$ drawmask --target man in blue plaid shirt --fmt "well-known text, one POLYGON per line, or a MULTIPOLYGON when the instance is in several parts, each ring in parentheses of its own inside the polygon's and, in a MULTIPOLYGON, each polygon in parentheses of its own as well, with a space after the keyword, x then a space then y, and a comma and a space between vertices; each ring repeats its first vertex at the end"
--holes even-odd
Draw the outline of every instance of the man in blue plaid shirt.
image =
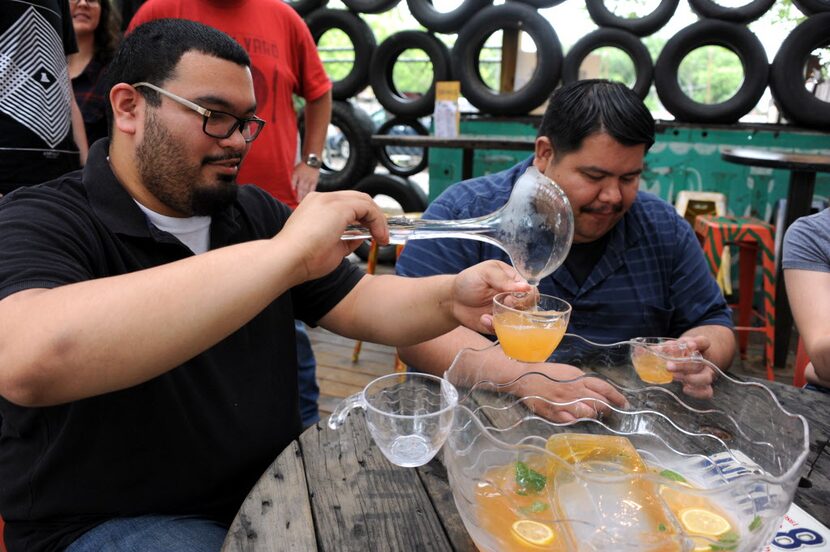
MULTIPOLYGON (((428 207, 424 219, 463 219, 489 214, 506 203, 514 183, 531 164, 563 188, 573 207, 575 227, 573 245, 563 265, 539 284, 539 292, 562 298, 573 306, 568 331, 595 342, 610 343, 646 336, 679 337, 723 370, 729 366, 736 351, 731 312, 709 270, 692 229, 670 204, 651 194, 638 190, 646 152, 654 142, 654 120, 642 101, 624 85, 601 80, 588 80, 566 85, 554 92, 542 121, 532 157, 506 171, 465 181, 450 187, 428 207)), ((397 273, 408 276, 455 273, 484 259, 510 260, 500 248, 470 239, 414 240, 406 246, 397 264, 397 273)), ((464 347, 481 348, 491 344, 487 337, 461 327, 434 340, 399 350, 402 358, 415 369, 441 374, 451 363, 455 355, 464 347)), ((673 376, 682 382, 684 392, 697 397, 710 397, 714 371, 699 364, 679 369, 673 376)), ((569 364, 568 351, 559 351, 544 368, 560 379, 580 376, 582 372, 569 364)), ((624 399, 600 380, 586 379, 587 390, 578 391, 618 404, 624 399)), ((489 374, 500 381, 512 381, 522 368, 504 357, 497 374, 489 374)))

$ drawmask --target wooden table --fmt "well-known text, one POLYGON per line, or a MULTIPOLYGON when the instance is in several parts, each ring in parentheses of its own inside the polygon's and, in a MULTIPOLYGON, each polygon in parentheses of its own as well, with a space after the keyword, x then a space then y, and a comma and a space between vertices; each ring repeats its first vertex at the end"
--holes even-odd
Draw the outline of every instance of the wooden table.
MULTIPOLYGON (((785 153, 753 148, 725 148, 721 153, 722 158, 729 162, 745 165, 787 170, 791 171, 787 195, 787 203, 783 228, 779 231, 784 232, 798 218, 810 214, 817 172, 830 172, 830 156, 805 154, 785 153)), ((774 366, 783 368, 786 364, 793 321, 787 297, 781 265, 781 255, 777 255, 776 277, 776 306, 775 351, 774 366)))
MULTIPOLYGON (((389 463, 371 441, 362 412, 355 410, 340 430, 334 432, 321 424, 311 427, 280 454, 251 491, 233 522, 223 547, 223 552, 299 550, 304 551, 388 550, 415 551, 475 551, 452 500, 445 470, 438 460, 418 469, 399 468, 389 463)), ((830 446, 817 458, 818 448, 830 438, 830 395, 772 382, 763 382, 773 388, 785 409, 802 414, 809 419, 811 450, 804 472, 815 462, 809 486, 797 489, 796 503, 825 524, 830 523, 830 446)))
POLYGON ((414 135, 373 135, 370 142, 375 146, 398 146, 432 148, 450 148, 463 150, 462 165, 462 180, 473 178, 473 160, 475 150, 520 150, 533 151, 535 146, 535 138, 524 136, 501 136, 465 134, 452 138, 444 138, 432 136, 414 135))

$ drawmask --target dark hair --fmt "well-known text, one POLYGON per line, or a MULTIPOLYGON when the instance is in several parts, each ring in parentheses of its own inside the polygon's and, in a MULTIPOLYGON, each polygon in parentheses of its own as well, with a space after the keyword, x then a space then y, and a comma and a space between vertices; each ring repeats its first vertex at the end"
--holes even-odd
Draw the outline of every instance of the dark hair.
POLYGON ((94 32, 94 56, 100 63, 106 65, 112 58, 121 40, 121 17, 117 7, 113 4, 111 0, 99 0, 101 10, 99 23, 94 32))
MULTIPOLYGON (((200 23, 182 19, 159 19, 140 25, 127 35, 113 57, 107 69, 108 91, 116 84, 123 83, 149 82, 161 87, 170 78, 183 55, 188 52, 194 51, 232 62, 242 66, 250 67, 250 58, 243 48, 233 39, 225 33, 200 23)), ((155 106, 160 104, 160 96, 154 91, 142 87, 141 93, 149 104, 155 106)), ((112 105, 107 101, 106 110, 108 125, 111 131, 113 120, 112 105)))
POLYGON ((645 144, 647 151, 655 141, 655 125, 653 117, 642 101, 633 91, 623 84, 600 79, 580 80, 566 85, 554 91, 551 96, 540 126, 538 136, 544 136, 550 139, 557 159, 580 148, 584 139, 597 132, 605 132, 625 146, 645 144))

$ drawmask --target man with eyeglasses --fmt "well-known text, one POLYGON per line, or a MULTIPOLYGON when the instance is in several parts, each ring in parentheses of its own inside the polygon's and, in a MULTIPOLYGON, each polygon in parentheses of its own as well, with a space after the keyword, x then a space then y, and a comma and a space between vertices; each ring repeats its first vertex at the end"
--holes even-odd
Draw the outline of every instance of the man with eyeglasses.
MULTIPOLYGON (((310 32, 295 10, 282 0, 147 0, 133 16, 128 32, 143 23, 162 18, 178 18, 194 20, 211 26, 232 36, 249 53, 260 116, 269 122, 268 128, 252 148, 239 175, 240 182, 256 184, 293 209, 317 186, 322 166, 322 153, 331 117, 332 102, 331 85, 310 32), (294 109, 294 94, 305 101, 302 140, 298 141, 297 116, 294 109)), ((300 365, 300 409, 304 428, 319 421, 318 401, 319 389, 316 378, 316 361, 305 326, 299 320, 296 325, 298 361, 300 365)))
POLYGON ((0 512, 6 523, 5 538, 9 551, 219 551, 231 520, 258 477, 300 430, 293 320, 298 318, 350 337, 392 344, 412 343, 440 335, 461 322, 480 332, 495 292, 530 290, 508 265, 492 261, 453 276, 419 279, 367 275, 343 259, 358 243, 339 239, 349 224, 365 225, 382 244, 389 240, 384 215, 368 195, 352 191, 312 194, 293 212, 258 187, 235 183, 250 146, 261 130, 247 53, 227 35, 192 21, 165 19, 143 25, 128 36, 109 66, 111 139, 95 142, 84 170, 0 199, 0 326, 0 512))
POLYGON ((35 185, 76 169, 86 161, 87 143, 82 116, 73 95, 68 73, 67 56, 78 51, 68 2, 64 0, 5 0, 0 9, 0 196, 23 186, 35 185))

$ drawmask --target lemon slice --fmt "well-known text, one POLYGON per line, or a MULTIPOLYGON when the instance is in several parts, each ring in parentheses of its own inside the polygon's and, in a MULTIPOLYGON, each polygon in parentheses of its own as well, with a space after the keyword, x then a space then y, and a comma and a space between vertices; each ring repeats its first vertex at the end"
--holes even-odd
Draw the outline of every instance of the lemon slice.
POLYGON ((701 535, 713 537, 718 537, 730 531, 732 525, 725 518, 711 511, 699 508, 686 508, 680 512, 680 519, 684 526, 689 532, 701 535))
POLYGON ((532 544, 542 546, 552 544, 555 535, 553 531, 548 525, 532 520, 520 520, 513 523, 512 528, 513 532, 521 539, 532 544))

